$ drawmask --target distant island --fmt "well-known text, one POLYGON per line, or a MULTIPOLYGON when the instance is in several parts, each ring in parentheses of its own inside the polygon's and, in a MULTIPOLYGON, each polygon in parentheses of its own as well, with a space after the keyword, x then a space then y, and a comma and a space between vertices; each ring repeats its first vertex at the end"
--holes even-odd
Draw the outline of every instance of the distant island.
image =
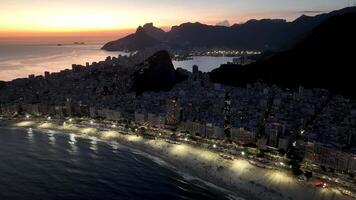
POLYGON ((83 42, 74 42, 71 44, 66 44, 58 43, 57 46, 71 45, 84 45, 87 43, 83 42))

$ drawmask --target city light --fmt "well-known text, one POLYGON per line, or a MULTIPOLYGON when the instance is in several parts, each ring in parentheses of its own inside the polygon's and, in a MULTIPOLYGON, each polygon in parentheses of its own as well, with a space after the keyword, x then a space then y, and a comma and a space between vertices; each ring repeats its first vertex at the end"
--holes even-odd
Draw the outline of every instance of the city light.
POLYGON ((97 133, 97 129, 93 128, 83 128, 85 129, 81 129, 80 133, 88 135, 95 135, 97 133))
POLYGON ((49 116, 48 115, 47 120, 51 120, 51 117, 49 116))
POLYGON ((278 163, 282 166, 284 166, 286 165, 282 162, 278 163))
POLYGON ((42 124, 38 125, 38 128, 48 129, 53 127, 53 124, 49 122, 44 122, 46 123, 40 123, 42 124))
POLYGON ((188 138, 186 138, 183 140, 188 141, 188 138))
POLYGON ((114 124, 113 123, 112 128, 116 128, 116 125, 114 124))
POLYGON ((238 173, 242 173, 245 172, 252 167, 249 163, 248 161, 244 160, 235 160, 233 161, 232 162, 231 168, 234 172, 238 173))
POLYGON ((35 123, 31 121, 25 121, 17 123, 16 122, 15 126, 20 127, 26 127, 34 125, 35 123))
POLYGON ((26 114, 26 119, 29 119, 30 117, 30 115, 28 114, 26 114))
POLYGON ((70 118, 68 121, 71 122, 74 120, 70 118))
POLYGON ((242 156, 245 156, 245 152, 243 150, 241 153, 242 156))
POLYGON ((94 122, 93 120, 90 120, 90 123, 91 125, 95 123, 94 122))
POLYGON ((213 148, 216 148, 217 147, 216 144, 213 144, 213 148))
POLYGON ((120 136, 120 134, 118 132, 114 131, 104 131, 106 132, 102 132, 101 137, 104 139, 110 140, 112 139, 119 138, 120 136))

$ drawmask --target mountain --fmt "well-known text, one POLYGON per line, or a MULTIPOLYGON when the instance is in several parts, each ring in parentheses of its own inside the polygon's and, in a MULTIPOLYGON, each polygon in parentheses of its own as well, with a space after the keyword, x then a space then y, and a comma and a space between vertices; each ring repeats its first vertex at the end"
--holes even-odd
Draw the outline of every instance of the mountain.
POLYGON ((135 33, 127 36, 121 39, 107 43, 102 47, 102 49, 110 51, 125 50, 134 51, 147 48, 153 47, 159 45, 161 42, 156 39, 150 35, 146 33, 146 32, 143 27, 140 26, 135 33))
MULTIPOLYGON (((150 37, 162 42, 167 46, 174 49, 215 48, 225 48, 249 50, 274 50, 286 47, 291 46, 297 41, 304 37, 305 34, 309 32, 324 21, 332 17, 348 13, 352 13, 356 12, 356 7, 350 7, 328 13, 311 17, 303 15, 297 19, 291 22, 281 19, 272 19, 250 20, 243 24, 235 24, 229 27, 221 26, 214 26, 198 23, 184 23, 178 26, 173 26, 171 30, 166 32, 153 26, 152 23, 145 25, 143 29, 150 37)), ((119 43, 124 43, 130 46, 132 38, 141 37, 135 33, 126 38, 123 38, 117 41, 110 42, 112 48, 102 47, 106 50, 123 50, 126 46, 114 44, 119 43)), ((149 45, 140 45, 140 43, 135 43, 135 50, 142 49, 156 45, 163 44, 154 42, 149 45)))
POLYGON ((145 62, 140 65, 140 70, 135 73, 133 78, 134 82, 133 85, 132 90, 136 92, 136 94, 141 94, 146 91, 156 91, 154 92, 163 91, 168 91, 177 83, 187 79, 187 76, 183 74, 178 71, 176 71, 171 61, 170 54, 166 51, 159 51, 146 60, 145 62))
POLYGON ((156 40, 163 41, 165 40, 166 32, 161 29, 154 26, 153 23, 146 23, 143 27, 143 31, 144 29, 146 33, 150 36, 156 39, 156 40))
POLYGON ((353 72, 356 67, 356 63, 353 50, 356 46, 356 30, 352 28, 356 21, 356 13, 343 13, 345 14, 336 15, 328 19, 306 34, 304 38, 293 47, 285 51, 276 54, 268 59, 260 61, 250 65, 245 66, 233 65, 223 65, 219 68, 212 71, 210 74, 212 81, 215 82, 237 86, 242 86, 256 81, 260 81, 292 88, 298 87, 300 85, 311 88, 325 88, 337 93, 355 97, 354 89, 353 88, 356 83, 353 72))

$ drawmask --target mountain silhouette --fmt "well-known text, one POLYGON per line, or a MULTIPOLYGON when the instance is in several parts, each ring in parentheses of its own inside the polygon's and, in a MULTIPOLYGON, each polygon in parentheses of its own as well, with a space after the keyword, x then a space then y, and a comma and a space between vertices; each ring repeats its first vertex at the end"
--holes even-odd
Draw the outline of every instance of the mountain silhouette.
POLYGON ((330 90, 335 93, 342 94, 349 96, 355 96, 353 87, 356 83, 353 73, 356 67, 353 50, 356 46, 356 31, 353 27, 356 21, 356 13, 345 13, 330 18, 305 35, 305 37, 293 47, 285 51, 276 54, 268 59, 244 66, 229 64, 223 65, 219 68, 212 71, 210 74, 212 81, 235 86, 240 86, 257 81, 261 81, 286 87, 294 88, 300 85, 312 88, 325 88, 330 90))
POLYGON ((134 91, 139 95, 146 91, 156 91, 154 92, 163 91, 169 91, 175 84, 184 80, 188 78, 187 76, 175 69, 172 63, 169 53, 166 51, 158 51, 139 66, 140 70, 136 72, 133 76, 134 83, 132 89, 134 91))
POLYGON ((160 41, 156 39, 148 34, 146 32, 143 27, 140 26, 135 33, 127 36, 121 39, 107 43, 102 47, 102 49, 110 51, 125 50, 133 51, 148 48, 153 47, 160 44, 160 41))
POLYGON ((243 24, 235 24, 229 27, 208 25, 200 23, 184 23, 178 26, 173 26, 170 31, 166 32, 158 28, 154 27, 152 23, 144 25, 143 29, 147 35, 144 37, 137 32, 119 40, 110 42, 102 48, 106 50, 140 50, 164 43, 165 46, 174 49, 215 48, 226 48, 246 50, 278 50, 282 48, 292 46, 295 42, 300 40, 306 34, 326 20, 334 16, 356 12, 356 7, 350 7, 324 14, 311 17, 303 15, 297 19, 291 22, 281 19, 272 19, 250 20, 243 24))

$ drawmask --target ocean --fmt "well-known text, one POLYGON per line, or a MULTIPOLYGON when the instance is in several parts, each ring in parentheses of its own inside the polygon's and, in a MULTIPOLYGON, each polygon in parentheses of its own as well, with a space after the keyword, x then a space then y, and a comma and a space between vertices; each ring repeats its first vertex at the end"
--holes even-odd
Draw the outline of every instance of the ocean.
MULTIPOLYGON (((85 65, 86 62, 93 63, 91 62, 104 60, 108 56, 128 55, 124 52, 110 52, 99 49, 103 46, 101 45, 65 45, 61 46, 53 45, 22 45, 0 45, 0 80, 7 81, 17 78, 24 78, 31 74, 39 75, 44 74, 44 71, 57 72, 64 69, 71 68, 71 64, 80 64, 85 65)), ((173 61, 174 66, 182 68, 191 71, 193 65, 198 65, 200 70, 204 72, 208 72, 220 66, 220 64, 231 62, 233 58, 229 57, 207 57, 197 56, 193 60, 179 61, 173 61)))
POLYGON ((172 200, 200 199, 209 200, 223 200, 232 198, 217 189, 209 186, 199 181, 188 180, 159 160, 117 143, 109 143, 94 139, 79 138, 71 134, 64 134, 50 131, 42 132, 30 129, 23 129, 7 127, 0 127, 0 199, 8 199, 65 200, 93 199, 98 200, 122 199, 147 200, 153 199, 172 200))
POLYGON ((6 81, 18 78, 28 77, 29 74, 34 74, 39 75, 44 73, 44 71, 57 72, 64 69, 71 68, 71 64, 80 64, 85 65, 86 62, 92 63, 91 62, 104 60, 108 56, 117 56, 120 54, 126 54, 123 52, 109 52, 101 50, 100 51, 101 45, 65 45, 61 46, 53 45, 0 45, 0 80, 4 80, 6 81))

